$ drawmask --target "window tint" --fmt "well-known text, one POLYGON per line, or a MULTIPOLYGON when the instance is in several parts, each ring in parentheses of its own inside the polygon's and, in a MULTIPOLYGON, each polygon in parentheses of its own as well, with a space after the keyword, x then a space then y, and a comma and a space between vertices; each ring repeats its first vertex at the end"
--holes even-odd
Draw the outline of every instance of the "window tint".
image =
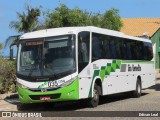
POLYGON ((129 41, 125 40, 126 44, 126 55, 129 61, 130 60, 132 59, 131 49, 131 45, 129 41))
POLYGON ((90 45, 90 32, 80 32, 78 35, 78 67, 80 73, 88 64, 89 62, 89 57, 90 53, 89 55, 90 45))
POLYGON ((92 37, 92 49, 93 47, 92 52, 92 58, 93 60, 102 59, 103 57, 103 52, 102 54, 103 50, 102 45, 102 41, 103 39, 101 38, 103 37, 98 34, 93 34, 92 37))
POLYGON ((151 60, 153 58, 152 45, 151 43, 139 41, 127 39, 125 38, 120 38, 112 36, 105 35, 94 33, 92 33, 92 61, 94 61, 100 59, 114 59, 131 60, 151 60))

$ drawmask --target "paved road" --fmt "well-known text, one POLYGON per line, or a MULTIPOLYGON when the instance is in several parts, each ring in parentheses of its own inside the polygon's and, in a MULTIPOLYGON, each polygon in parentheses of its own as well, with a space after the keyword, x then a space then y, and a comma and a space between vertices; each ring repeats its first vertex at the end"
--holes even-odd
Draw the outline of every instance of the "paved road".
MULTIPOLYGON (((81 111, 160 111, 160 80, 156 80, 156 85, 148 89, 144 90, 142 96, 139 98, 132 98, 127 94, 126 93, 124 94, 113 95, 102 97, 100 101, 100 105, 98 107, 94 108, 87 108, 85 104, 82 101, 81 104, 76 102, 72 104, 68 103, 63 103, 65 104, 60 103, 56 104, 54 108, 50 109, 49 110, 46 106, 46 104, 32 104, 27 106, 29 107, 25 110, 40 111, 64 111, 68 110, 81 111)), ((18 99, 6 99, 4 100, 0 100, 0 111, 17 111, 17 106, 19 103, 18 99)))

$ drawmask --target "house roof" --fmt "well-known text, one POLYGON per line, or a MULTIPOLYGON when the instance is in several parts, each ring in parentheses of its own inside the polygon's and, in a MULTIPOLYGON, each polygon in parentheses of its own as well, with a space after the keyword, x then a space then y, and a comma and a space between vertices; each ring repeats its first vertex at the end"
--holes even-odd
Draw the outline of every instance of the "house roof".
POLYGON ((152 37, 155 32, 160 28, 160 18, 122 18, 123 26, 121 29, 121 33, 122 32, 128 35, 135 36, 143 36, 144 34, 150 37, 152 37))

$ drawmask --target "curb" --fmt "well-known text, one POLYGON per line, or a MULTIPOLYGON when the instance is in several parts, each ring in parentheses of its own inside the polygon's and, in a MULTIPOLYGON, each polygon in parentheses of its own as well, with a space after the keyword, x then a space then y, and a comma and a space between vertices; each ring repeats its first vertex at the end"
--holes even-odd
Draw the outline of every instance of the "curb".
POLYGON ((5 94, 0 94, 0 100, 9 99, 18 98, 18 93, 9 93, 5 94))

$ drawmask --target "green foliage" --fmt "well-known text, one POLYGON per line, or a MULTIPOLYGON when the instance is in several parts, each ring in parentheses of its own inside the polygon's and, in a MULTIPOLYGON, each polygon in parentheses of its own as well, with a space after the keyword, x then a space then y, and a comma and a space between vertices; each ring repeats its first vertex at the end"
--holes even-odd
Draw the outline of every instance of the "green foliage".
POLYGON ((1 43, 0 46, 0 94, 6 93, 9 92, 16 92, 16 63, 15 61, 11 61, 4 58, 3 59, 3 55, 1 51, 3 49, 3 45, 1 43))
POLYGON ((10 61, 6 59, 0 58, 0 94, 6 93, 9 92, 16 92, 16 71, 15 67, 16 69, 15 65, 16 67, 15 61, 10 61))
MULTIPOLYGON (((17 12, 17 14, 18 20, 16 21, 11 21, 9 25, 9 27, 14 29, 18 32, 22 32, 24 33, 33 31, 38 29, 39 25, 38 17, 40 16, 40 9, 38 8, 30 8, 29 5, 26 5, 26 14, 25 12, 21 13, 17 12)), ((19 39, 20 35, 16 35, 12 36, 9 36, 5 41, 5 48, 9 43, 9 46, 18 45, 19 41, 19 39)))
POLYGON ((78 8, 76 8, 74 9, 69 12, 67 20, 68 20, 68 25, 71 26, 83 26, 87 25, 87 16, 83 11, 78 8))
POLYGON ((104 15, 103 14, 102 19, 101 24, 102 22, 101 26, 102 28, 106 28, 114 30, 118 30, 118 32, 123 25, 121 19, 119 15, 119 11, 116 9, 112 9, 107 11, 106 11, 104 15))
POLYGON ((107 11, 103 14, 97 13, 88 13, 90 12, 80 10, 79 8, 69 9, 66 5, 62 4, 60 6, 56 8, 53 12, 49 13, 46 14, 46 18, 45 27, 48 28, 64 27, 75 26, 91 26, 89 25, 105 28, 119 31, 123 24, 122 23, 121 19, 119 15, 119 11, 116 9, 111 9, 107 11))
POLYGON ((0 59, 2 57, 2 53, 3 45, 4 44, 0 43, 0 59))
POLYGON ((96 14, 92 14, 90 17, 90 22, 92 26, 102 27, 101 26, 102 23, 101 22, 102 15, 98 13, 94 13, 96 14))
POLYGON ((34 31, 32 30, 36 29, 37 26, 39 22, 38 21, 38 17, 40 16, 40 12, 39 8, 31 8, 28 6, 26 7, 27 15, 25 12, 21 13, 17 12, 18 20, 19 21, 12 21, 9 26, 14 29, 18 32, 25 32, 23 33, 34 31))
POLYGON ((69 9, 66 7, 68 6, 62 5, 61 6, 56 8, 54 12, 52 13, 47 14, 47 16, 46 23, 45 23, 47 28, 52 28, 53 26, 56 27, 68 26, 68 22, 67 17, 68 19, 69 9))
POLYGON ((4 49, 3 48, 3 46, 1 42, 0 44, 0 50, 4 49))
POLYGON ((70 9, 65 5, 63 4, 61 5, 55 9, 52 13, 49 13, 45 16, 47 16, 45 24, 46 24, 46 28, 64 27, 75 26, 83 26, 87 25, 87 14, 78 8, 70 9))

